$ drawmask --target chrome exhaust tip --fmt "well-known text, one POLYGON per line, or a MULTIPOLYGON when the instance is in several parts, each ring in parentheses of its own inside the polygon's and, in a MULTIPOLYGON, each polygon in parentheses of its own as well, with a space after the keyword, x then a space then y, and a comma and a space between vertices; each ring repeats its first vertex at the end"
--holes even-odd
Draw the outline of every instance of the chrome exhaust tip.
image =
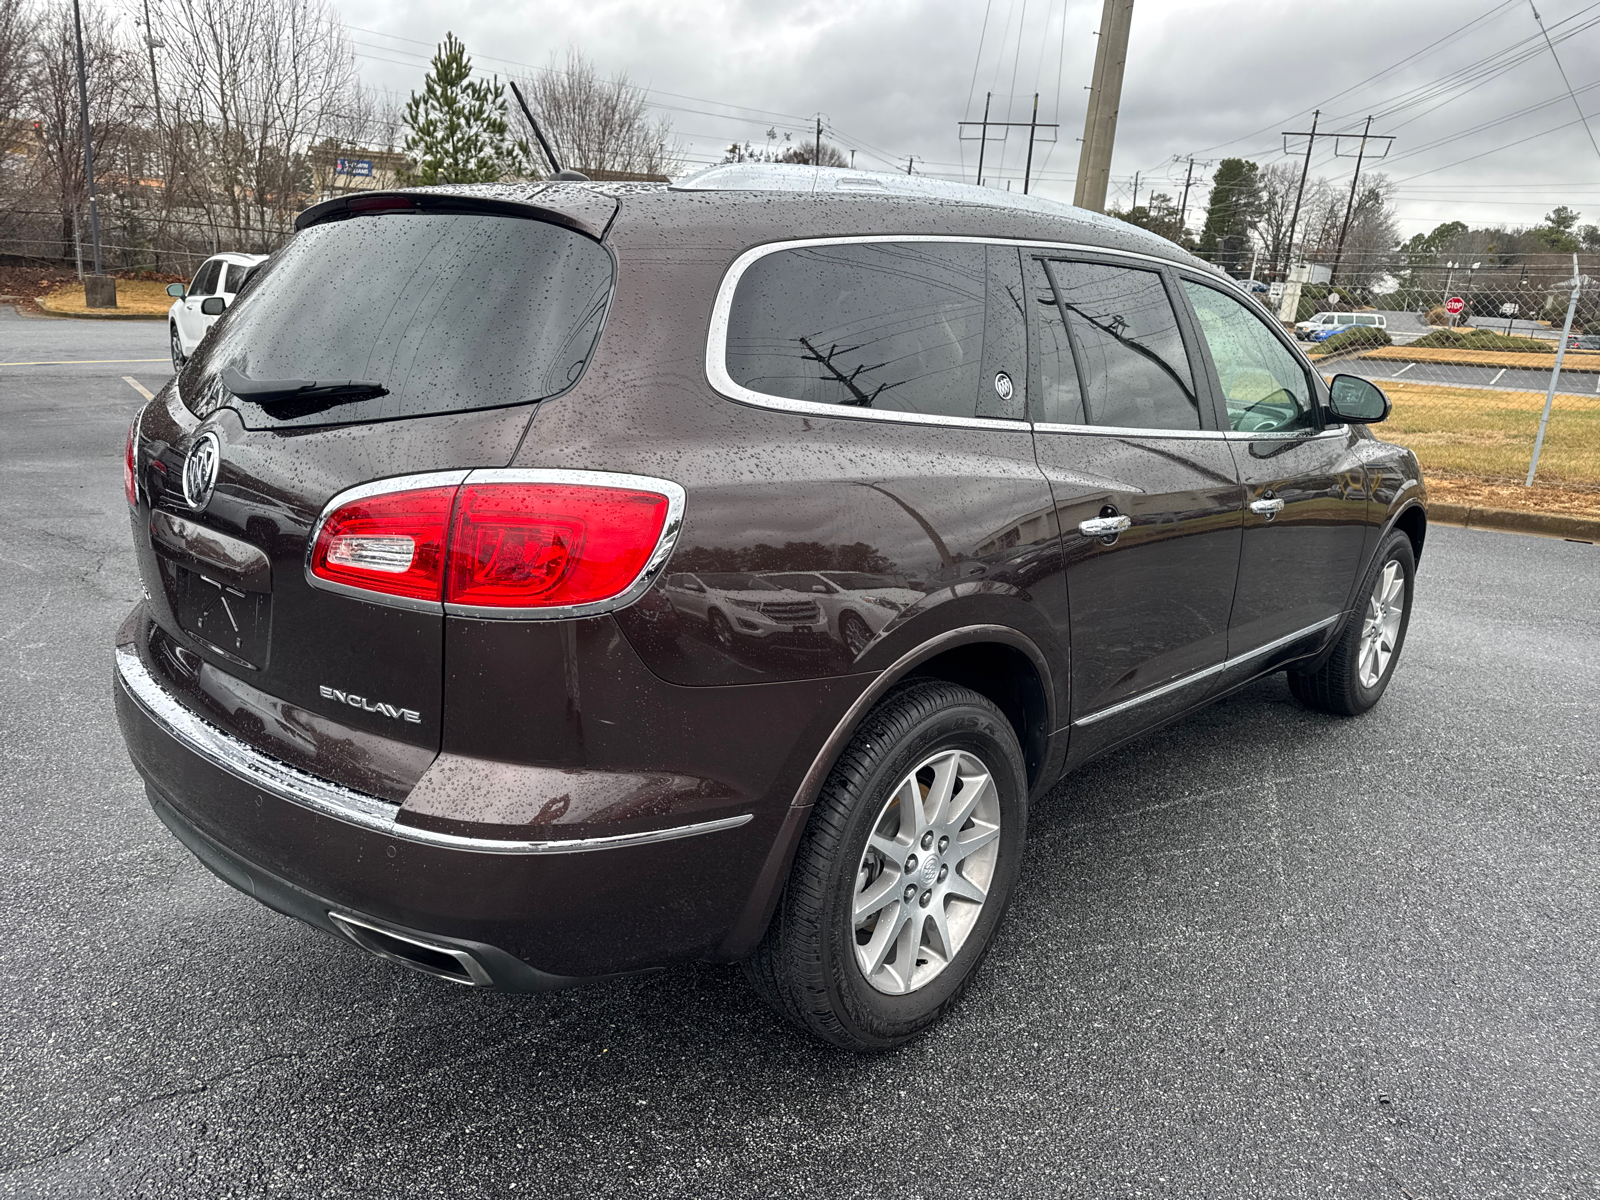
POLYGON ((493 987, 494 981, 482 964, 470 953, 456 947, 419 938, 350 914, 329 910, 327 915, 334 926, 352 941, 372 954, 418 971, 468 986, 493 987))

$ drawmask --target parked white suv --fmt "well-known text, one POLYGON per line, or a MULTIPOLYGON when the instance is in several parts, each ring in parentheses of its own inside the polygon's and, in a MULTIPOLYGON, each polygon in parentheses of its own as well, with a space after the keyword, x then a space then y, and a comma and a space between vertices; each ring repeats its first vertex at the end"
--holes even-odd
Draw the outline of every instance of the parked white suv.
POLYGON ((182 284, 170 284, 166 292, 176 298, 168 313, 170 350, 174 371, 180 370, 220 314, 233 302, 250 268, 265 260, 266 256, 230 252, 214 255, 203 263, 187 288, 182 284), (208 306, 205 301, 218 298, 221 303, 208 306))
POLYGON ((740 572, 672 573, 663 588, 672 606, 680 615, 704 622, 717 645, 728 652, 750 642, 801 649, 826 649, 829 626, 827 616, 814 598, 780 586, 755 574, 740 572))
POLYGON ((1301 340, 1312 340, 1315 335, 1354 326, 1366 326, 1386 329, 1386 318, 1380 314, 1368 312, 1353 313, 1349 312, 1319 312, 1293 326, 1296 336, 1301 340))
POLYGON ((820 605, 836 636, 853 657, 860 655, 875 636, 903 609, 923 598, 922 593, 899 586, 893 579, 885 575, 863 572, 829 570, 813 572, 764 572, 760 578, 792 591, 811 594, 820 605))

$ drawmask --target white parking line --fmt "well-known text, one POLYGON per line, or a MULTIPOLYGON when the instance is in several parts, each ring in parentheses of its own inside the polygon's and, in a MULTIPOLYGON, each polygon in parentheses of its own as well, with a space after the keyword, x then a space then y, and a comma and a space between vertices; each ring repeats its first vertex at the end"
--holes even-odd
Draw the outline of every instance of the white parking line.
POLYGON ((147 400, 153 400, 154 395, 135 379, 129 375, 122 378, 141 395, 147 400))
POLYGON ((1597 394, 1600 394, 1600 376, 1597 376, 1596 389, 1595 389, 1597 394))
POLYGON ((1490 381, 1491 386, 1504 374, 1508 368, 1502 368, 1497 373, 1490 381))
POLYGON ((1395 373, 1396 374, 1390 378, 1397 378, 1415 367, 1417 363, 1413 362, 1395 373))

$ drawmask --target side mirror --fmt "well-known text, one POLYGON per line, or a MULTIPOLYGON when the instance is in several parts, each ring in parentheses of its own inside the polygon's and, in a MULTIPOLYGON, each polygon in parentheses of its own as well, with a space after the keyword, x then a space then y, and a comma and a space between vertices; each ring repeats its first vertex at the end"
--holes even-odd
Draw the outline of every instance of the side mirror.
POLYGON ((1380 423, 1391 413, 1391 404, 1385 393, 1370 380, 1349 374, 1342 374, 1334 377, 1330 385, 1330 411, 1341 421, 1358 424, 1380 423))
POLYGON ((165 290, 167 295, 177 298, 183 298, 186 294, 185 284, 179 283, 168 284, 165 290))
POLYGON ((227 307, 226 300, 220 296, 212 296, 202 300, 201 311, 203 315, 212 316, 221 315, 227 307))

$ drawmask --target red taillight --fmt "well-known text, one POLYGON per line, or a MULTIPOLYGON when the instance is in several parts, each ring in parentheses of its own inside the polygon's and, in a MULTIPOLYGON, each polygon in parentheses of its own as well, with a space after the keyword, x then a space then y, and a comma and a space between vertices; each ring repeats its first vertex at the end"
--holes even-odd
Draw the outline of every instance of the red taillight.
POLYGON ((643 489, 562 482, 483 481, 398 491, 356 498, 339 505, 321 522, 312 551, 309 570, 316 580, 396 597, 496 609, 552 609, 591 604, 621 596, 639 578, 659 545, 673 503, 666 494, 643 489))
POLYGON ((457 604, 509 608, 583 605, 607 599, 624 592, 648 563, 666 521, 668 497, 648 491, 572 484, 467 483, 460 490, 452 523, 446 601, 457 604))
POLYGON ((310 572, 319 579, 368 591, 412 599, 437 602, 441 599, 445 557, 445 541, 456 486, 444 486, 387 493, 346 502, 328 516, 319 529, 311 557, 310 572))
POLYGON ((123 478, 127 502, 132 507, 137 507, 138 497, 136 462, 136 445, 138 422, 136 417, 129 427, 123 465, 123 478))

